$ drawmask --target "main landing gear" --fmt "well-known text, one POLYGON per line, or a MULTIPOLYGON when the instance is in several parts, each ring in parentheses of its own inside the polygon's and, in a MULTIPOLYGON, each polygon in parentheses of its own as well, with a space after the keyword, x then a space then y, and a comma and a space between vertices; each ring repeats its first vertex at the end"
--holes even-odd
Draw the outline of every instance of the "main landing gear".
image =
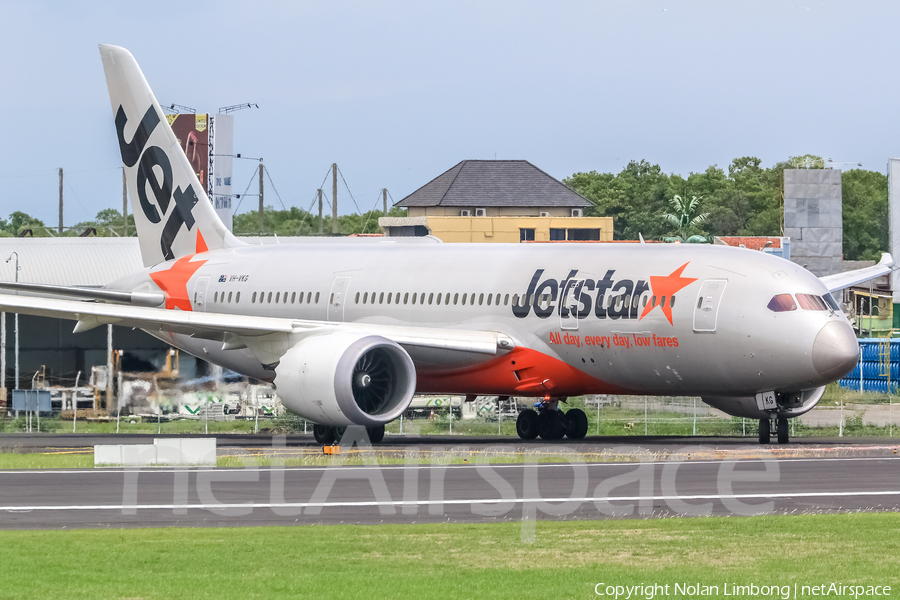
POLYGON ((571 439, 583 439, 587 433, 588 425, 587 417, 582 410, 575 408, 571 409, 564 413, 558 408, 558 401, 544 401, 534 404, 537 410, 527 409, 519 413, 516 425, 517 433, 521 439, 528 440, 534 439, 539 436, 543 439, 548 440, 560 439, 565 436, 571 439))
POLYGON ((789 443, 789 430, 788 419, 784 417, 771 418, 760 419, 759 424, 759 444, 770 444, 772 425, 772 421, 775 421, 775 426, 778 444, 785 444, 789 443))
MULTIPOLYGON (((346 427, 332 427, 321 425, 314 425, 313 430, 314 437, 317 443, 325 445, 330 445, 334 443, 339 443, 347 429, 346 427)), ((366 429, 370 442, 374 444, 382 441, 385 434, 385 427, 383 425, 374 427, 367 427, 366 429)))

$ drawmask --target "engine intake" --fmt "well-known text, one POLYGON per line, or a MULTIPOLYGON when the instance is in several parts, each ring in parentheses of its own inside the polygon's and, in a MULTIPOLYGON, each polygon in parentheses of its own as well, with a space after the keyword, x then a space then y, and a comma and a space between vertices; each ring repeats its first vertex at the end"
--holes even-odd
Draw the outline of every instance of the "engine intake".
POLYGON ((331 426, 360 425, 370 427, 385 424, 399 417, 411 402, 416 386, 416 378, 414 364, 406 351, 393 341, 379 336, 352 332, 336 332, 303 340, 285 353, 276 369, 275 383, 284 406, 293 412, 315 423, 331 426))

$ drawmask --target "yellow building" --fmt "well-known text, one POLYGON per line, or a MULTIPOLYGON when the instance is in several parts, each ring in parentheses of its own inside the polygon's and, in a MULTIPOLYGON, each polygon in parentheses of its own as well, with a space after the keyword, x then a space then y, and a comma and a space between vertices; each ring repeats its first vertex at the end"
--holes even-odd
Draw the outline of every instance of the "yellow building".
POLYGON ((417 236, 432 235, 446 242, 492 242, 509 243, 535 241, 613 241, 613 223, 611 217, 583 217, 584 211, 591 203, 556 179, 524 160, 467 160, 461 162, 395 204, 407 209, 408 217, 386 217, 378 220, 386 236, 417 236))
POLYGON ((421 216, 417 217, 391 217, 379 219, 379 224, 388 236, 432 235, 448 243, 511 243, 533 241, 603 241, 608 242, 613 240, 613 219, 609 217, 537 217, 523 216, 495 217, 421 216))

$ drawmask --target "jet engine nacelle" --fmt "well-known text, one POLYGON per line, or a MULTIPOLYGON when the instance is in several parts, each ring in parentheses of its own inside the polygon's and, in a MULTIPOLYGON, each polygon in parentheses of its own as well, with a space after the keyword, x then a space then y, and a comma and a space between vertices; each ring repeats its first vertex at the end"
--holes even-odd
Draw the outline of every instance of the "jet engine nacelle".
POLYGON ((300 342, 284 354, 275 370, 275 382, 279 396, 285 408, 316 424, 339 427, 357 425, 371 427, 385 424, 399 417, 410 405, 416 386, 416 378, 414 364, 406 351, 395 342, 379 336, 353 332, 336 332, 330 334, 310 337, 300 342))
POLYGON ((795 392, 785 393, 776 393, 777 410, 773 415, 766 411, 760 410, 755 397, 701 397, 705 403, 726 413, 733 416, 756 419, 763 419, 772 416, 791 418, 800 416, 815 407, 824 394, 826 387, 822 386, 817 388, 795 392))

